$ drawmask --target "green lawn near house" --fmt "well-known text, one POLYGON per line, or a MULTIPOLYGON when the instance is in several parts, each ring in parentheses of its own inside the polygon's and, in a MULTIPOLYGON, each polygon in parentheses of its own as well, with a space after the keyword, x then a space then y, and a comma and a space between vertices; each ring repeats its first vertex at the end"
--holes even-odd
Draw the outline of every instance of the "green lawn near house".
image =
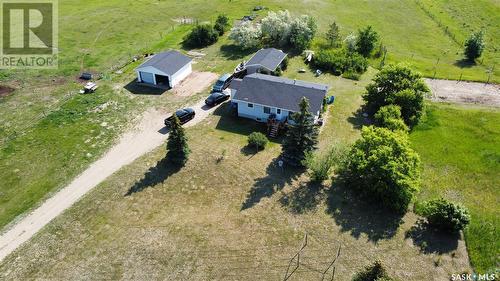
POLYGON ((498 203, 500 196, 500 147, 500 111, 442 104, 430 104, 427 109, 427 114, 424 120, 410 135, 412 144, 421 157, 423 164, 423 186, 419 199, 424 200, 438 197, 442 197, 462 204, 470 209, 472 217, 471 224, 465 232, 468 250, 474 268, 480 272, 493 272, 498 265, 498 253, 500 249, 500 239, 498 229, 500 225, 498 203))

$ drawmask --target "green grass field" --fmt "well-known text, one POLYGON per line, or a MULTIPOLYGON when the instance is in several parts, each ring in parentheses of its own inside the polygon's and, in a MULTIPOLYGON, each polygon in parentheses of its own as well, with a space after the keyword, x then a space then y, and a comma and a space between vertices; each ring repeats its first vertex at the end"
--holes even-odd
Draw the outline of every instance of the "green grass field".
POLYGON ((498 203, 500 196, 500 147, 500 112, 459 106, 431 104, 428 108, 426 119, 423 123, 416 127, 411 136, 412 144, 421 157, 424 164, 423 175, 423 185, 420 199, 429 199, 441 196, 453 201, 462 203, 470 209, 472 216, 471 224, 465 233, 469 254, 474 268, 482 272, 488 271, 493 272, 499 263, 498 254, 500 247, 500 238, 498 230, 500 226, 498 203))
MULTIPOLYGON (((133 69, 138 63, 128 64, 133 56, 148 52, 180 47, 179 42, 192 26, 179 24, 178 20, 184 17, 204 21, 213 21, 218 13, 227 13, 233 20, 250 13, 256 2, 247 0, 221 1, 136 1, 125 4, 121 1, 66 1, 59 3, 60 35, 60 68, 55 71, 13 71, 0 73, 0 84, 10 86, 16 89, 11 96, 0 98, 0 228, 38 204, 50 194, 66 184, 93 161, 99 157, 128 126, 130 121, 146 108, 153 106, 172 109, 202 97, 198 95, 189 99, 132 95, 120 89, 134 77, 133 69), (95 96, 79 96, 76 92, 80 87, 75 79, 83 69, 103 73, 106 78, 100 82, 101 86, 95 96), (124 65, 123 74, 116 74, 115 69, 124 65), (106 104, 110 106, 103 110, 94 110, 106 104)), ((378 31, 388 49, 388 62, 407 61, 426 76, 441 78, 500 82, 500 68, 496 66, 490 78, 487 71, 499 62, 497 42, 500 28, 500 8, 497 1, 463 1, 459 3, 448 1, 405 0, 369 1, 314 1, 261 1, 257 3, 273 10, 288 9, 294 14, 307 13, 317 18, 321 35, 332 20, 338 21, 344 35, 370 24, 378 31), (482 28, 486 31, 487 49, 477 65, 465 65, 461 63, 462 56, 460 43, 473 31, 482 28)), ((499 167, 490 165, 498 155, 488 154, 482 158, 465 158, 467 163, 490 173, 465 178, 443 177, 440 173, 452 173, 446 169, 456 166, 459 158, 444 157, 440 155, 430 158, 426 154, 434 151, 418 145, 429 137, 425 134, 444 134, 451 140, 450 132, 470 136, 470 127, 464 126, 446 132, 418 129, 412 136, 416 148, 421 152, 430 182, 426 182, 421 198, 427 198, 438 195, 442 188, 455 185, 460 192, 466 190, 476 202, 486 196, 472 187, 491 183, 499 167), (449 163, 433 162, 445 158, 449 163)), ((323 82, 334 86, 333 94, 343 98, 338 99, 322 135, 322 147, 333 141, 353 142, 357 137, 363 120, 354 114, 361 104, 360 92, 376 71, 372 67, 360 82, 356 82, 326 75, 315 79, 311 73, 301 74, 295 72, 304 65, 298 60, 292 60, 287 77, 323 82)), ((485 257, 482 253, 498 252, 498 243, 491 244, 492 235, 482 234, 481 228, 496 229, 498 222, 493 214, 494 207, 482 207, 465 202, 483 224, 473 224, 466 234, 473 265, 482 270, 498 266, 498 260, 485 257)), ((225 37, 216 44, 200 51, 208 54, 196 63, 194 69, 219 73, 231 71, 238 62, 252 53, 237 51, 225 37)), ((471 117, 464 108, 456 108, 461 122, 451 119, 455 115, 445 114, 447 107, 437 106, 432 111, 438 120, 448 120, 458 124, 471 117)), ((482 145, 467 142, 452 148, 468 152, 469 144, 480 149, 482 145)), ((482 115, 483 109, 477 109, 474 121, 482 115)), ((498 138, 494 130, 484 137, 498 138)), ((494 195, 493 184, 484 193, 494 195)), ((376 68, 380 62, 373 59, 372 63, 376 68)), ((484 115, 499 116, 495 112, 484 115)))

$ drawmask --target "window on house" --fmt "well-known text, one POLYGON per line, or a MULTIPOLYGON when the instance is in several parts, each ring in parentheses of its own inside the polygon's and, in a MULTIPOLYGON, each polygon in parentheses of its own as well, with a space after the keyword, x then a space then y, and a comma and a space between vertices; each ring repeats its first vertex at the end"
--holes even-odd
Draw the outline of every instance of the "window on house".
POLYGON ((264 109, 264 113, 269 114, 271 113, 271 111, 270 107, 264 107, 263 111, 264 109))
POLYGON ((278 108, 277 110, 277 114, 281 114, 281 109, 278 108))
POLYGON ((252 103, 248 103, 247 105, 249 108, 253 108, 253 104, 252 103))

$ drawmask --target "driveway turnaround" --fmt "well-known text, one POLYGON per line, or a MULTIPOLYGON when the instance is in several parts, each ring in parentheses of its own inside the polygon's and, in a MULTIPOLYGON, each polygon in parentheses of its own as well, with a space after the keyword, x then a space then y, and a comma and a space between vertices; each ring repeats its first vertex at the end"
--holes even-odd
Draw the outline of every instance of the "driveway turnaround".
MULTIPOLYGON (((164 129, 163 120, 168 116, 163 112, 155 111, 146 112, 136 127, 122 136, 118 143, 111 148, 104 156, 95 162, 68 185, 59 191, 40 206, 18 222, 0 236, 0 261, 29 239, 53 219, 70 207, 88 192, 122 167, 131 163, 136 159, 165 143, 168 136, 168 130, 164 129)), ((195 118, 187 123, 186 127, 195 125, 207 117, 217 107, 207 108, 203 101, 192 106, 196 113, 195 118)))

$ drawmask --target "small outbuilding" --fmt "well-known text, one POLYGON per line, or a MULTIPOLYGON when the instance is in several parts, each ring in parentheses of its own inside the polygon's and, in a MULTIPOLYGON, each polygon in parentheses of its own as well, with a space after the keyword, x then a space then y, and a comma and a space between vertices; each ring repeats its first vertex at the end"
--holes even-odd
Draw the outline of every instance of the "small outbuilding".
POLYGON ((253 57, 243 65, 246 70, 246 74, 260 73, 265 74, 272 74, 280 68, 283 70, 286 68, 286 60, 287 54, 280 50, 273 48, 265 48, 267 49, 262 49, 255 53, 253 57))
POLYGON ((172 50, 156 54, 136 68, 138 82, 167 88, 172 88, 189 75, 192 71, 192 59, 176 50, 172 50))

